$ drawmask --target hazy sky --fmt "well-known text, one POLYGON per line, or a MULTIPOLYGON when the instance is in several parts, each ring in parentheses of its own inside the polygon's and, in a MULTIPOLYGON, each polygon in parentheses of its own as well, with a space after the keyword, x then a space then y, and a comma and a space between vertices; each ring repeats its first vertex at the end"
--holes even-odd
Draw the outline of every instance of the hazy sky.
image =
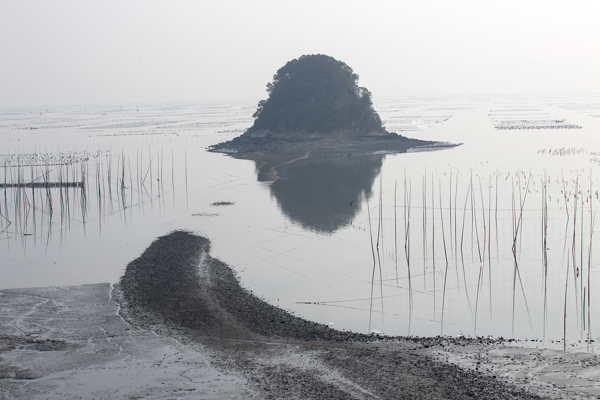
POLYGON ((266 97, 265 86, 276 71, 288 61, 304 54, 324 53, 345 62, 361 77, 360 84, 370 89, 375 98, 390 95, 409 96, 422 95, 531 93, 600 93, 600 1, 529 1, 525 0, 469 1, 349 1, 308 0, 178 1, 49 1, 1 0, 0 5, 0 107, 106 103, 245 100, 256 101, 266 97))

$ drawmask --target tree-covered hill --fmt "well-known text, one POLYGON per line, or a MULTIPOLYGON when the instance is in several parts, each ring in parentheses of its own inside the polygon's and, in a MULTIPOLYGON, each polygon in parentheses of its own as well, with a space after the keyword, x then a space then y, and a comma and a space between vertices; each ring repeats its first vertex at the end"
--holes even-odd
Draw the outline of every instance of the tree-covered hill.
POLYGON ((273 75, 273 81, 267 84, 268 99, 260 101, 254 114, 255 120, 253 125, 246 133, 254 136, 289 136, 293 137, 386 135, 379 116, 372 106, 371 94, 366 88, 358 86, 358 75, 345 63, 326 55, 318 54, 314 55, 304 55, 288 62, 273 75))
POLYGON ((408 138, 385 130, 380 117, 374 109, 370 93, 366 88, 358 86, 358 75, 345 63, 326 55, 318 54, 302 56, 286 63, 273 77, 273 81, 267 84, 268 99, 260 101, 254 116, 254 124, 243 134, 231 140, 210 146, 209 151, 227 153, 235 157, 260 161, 265 175, 259 174, 259 179, 272 179, 272 169, 306 157, 317 158, 340 156, 399 153, 418 147, 440 145, 433 142, 408 138))

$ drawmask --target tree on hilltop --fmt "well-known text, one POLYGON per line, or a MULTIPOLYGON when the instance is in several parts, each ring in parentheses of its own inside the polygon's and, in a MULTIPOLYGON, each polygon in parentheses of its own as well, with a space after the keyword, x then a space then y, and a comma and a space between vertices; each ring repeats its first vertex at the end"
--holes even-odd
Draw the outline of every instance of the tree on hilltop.
POLYGON ((260 101, 254 115, 255 121, 247 133, 262 132, 289 134, 334 134, 343 136, 376 135, 386 134, 379 116, 373 107, 371 94, 366 88, 358 86, 358 77, 348 65, 329 56, 317 54, 315 55, 304 55, 288 62, 273 75, 273 81, 267 84, 268 99, 260 101))

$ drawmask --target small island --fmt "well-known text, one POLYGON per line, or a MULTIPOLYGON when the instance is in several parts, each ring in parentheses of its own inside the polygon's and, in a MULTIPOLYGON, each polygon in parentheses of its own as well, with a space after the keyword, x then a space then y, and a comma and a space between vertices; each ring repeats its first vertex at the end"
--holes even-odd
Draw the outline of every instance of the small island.
POLYGON ((414 148, 426 148, 453 147, 454 145, 408 138, 385 129, 380 118, 373 106, 370 90, 357 85, 359 78, 347 64, 327 55, 318 54, 302 56, 286 63, 273 77, 273 81, 267 84, 268 99, 260 101, 254 115, 254 124, 243 134, 230 141, 211 146, 209 151, 226 153, 236 158, 255 160, 259 165, 259 180, 270 181, 277 179, 277 169, 296 161, 308 158, 329 158, 337 156, 346 156, 401 153, 414 148))

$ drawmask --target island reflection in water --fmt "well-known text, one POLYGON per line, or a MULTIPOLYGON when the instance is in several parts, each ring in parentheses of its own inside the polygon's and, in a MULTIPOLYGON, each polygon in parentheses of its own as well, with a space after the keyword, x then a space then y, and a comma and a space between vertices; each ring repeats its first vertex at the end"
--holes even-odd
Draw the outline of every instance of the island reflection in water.
POLYGON ((362 200, 371 198, 373 182, 380 172, 385 155, 312 160, 310 158, 293 163, 278 171, 279 178, 270 185, 271 193, 276 199, 280 209, 291 220, 301 224, 303 228, 322 233, 333 233, 338 229, 349 224, 360 211, 362 200))

